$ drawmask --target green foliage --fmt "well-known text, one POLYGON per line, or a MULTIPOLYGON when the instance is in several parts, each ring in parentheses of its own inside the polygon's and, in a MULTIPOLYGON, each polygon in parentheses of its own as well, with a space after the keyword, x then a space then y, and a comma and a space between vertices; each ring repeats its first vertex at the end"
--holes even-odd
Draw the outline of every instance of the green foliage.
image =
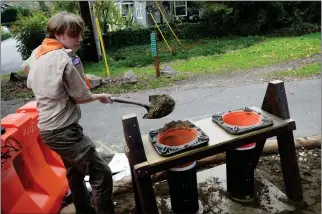
POLYGON ((275 31, 275 35, 283 36, 287 36, 290 35, 297 36, 306 34, 314 32, 318 32, 320 30, 318 26, 314 24, 308 23, 295 23, 290 26, 291 27, 287 27, 277 30, 279 31, 275 31))
POLYGON ((40 12, 36 12, 29 16, 19 16, 13 27, 12 33, 13 37, 20 43, 16 46, 18 47, 18 51, 20 52, 23 59, 24 60, 28 58, 33 50, 39 46, 45 37, 45 31, 48 20, 48 18, 44 13, 40 12))
POLYGON ((139 25, 135 24, 133 21, 132 13, 133 13, 132 9, 129 10, 127 16, 125 17, 124 18, 120 10, 115 4, 113 1, 95 1, 94 4, 94 8, 95 14, 99 21, 100 27, 103 34, 107 33, 111 31, 115 31, 126 28, 139 29, 139 25))
POLYGON ((1 41, 3 41, 11 37, 11 34, 7 32, 5 33, 3 28, 1 26, 1 41))
POLYGON ((47 6, 44 1, 40 1, 38 2, 40 10, 46 14, 46 15, 50 15, 50 10, 47 6))
POLYGON ((119 48, 121 47, 135 45, 148 44, 150 41, 150 32, 152 32, 148 29, 136 29, 129 28, 121 30, 109 32, 103 35, 104 43, 107 49, 119 48))
MULTIPOLYGON (((238 36, 261 35, 272 35, 293 36, 306 34, 319 31, 321 11, 319 9, 322 2, 201 2, 196 5, 204 9, 201 22, 187 22, 171 23, 171 27, 180 39, 192 39, 213 38, 224 37, 234 35, 238 36)), ((149 34, 153 31, 157 32, 157 37, 159 41, 164 41, 156 27, 153 26, 146 29, 137 30, 127 29, 105 34, 104 40, 108 48, 118 48, 131 45, 150 44, 149 34)), ((168 26, 164 24, 160 24, 159 26, 166 39, 174 39, 173 35, 168 26)))
MULTIPOLYGON (((174 54, 171 53, 164 42, 159 42, 158 46, 159 52, 160 61, 164 62, 168 62, 173 60, 182 59, 182 60, 187 59, 194 57, 205 56, 225 53, 225 52, 229 51, 248 47, 262 40, 262 38, 257 36, 252 37, 247 37, 216 40, 207 40, 205 39, 197 41, 189 40, 182 40, 182 47, 178 46, 177 42, 173 40, 169 42, 171 47, 176 49, 174 54)), ((153 64, 154 60, 151 53, 151 49, 150 44, 145 45, 138 45, 129 47, 121 48, 116 51, 111 52, 109 61, 111 66, 116 67, 141 67, 153 64)))
POLYGON ((63 11, 71 12, 72 13, 79 14, 80 8, 78 1, 52 1, 51 12, 51 14, 54 14, 63 11))
POLYGON ((281 29, 293 28, 295 29, 289 31, 293 36, 295 31, 300 31, 309 32, 307 24, 302 25, 302 23, 308 23, 320 26, 321 9, 321 2, 278 2, 272 1, 270 2, 205 2, 202 7, 205 11, 202 18, 203 18, 205 22, 209 23, 212 35, 221 35, 215 31, 222 31, 226 35, 247 35, 264 34, 281 29), (303 27, 305 29, 298 29, 303 27))
POLYGON ((11 6, 7 8, 2 12, 1 13, 1 23, 12 23, 16 21, 17 19, 19 14, 23 16, 28 16, 30 13, 31 12, 27 9, 21 7, 17 7, 11 6))
POLYGON ((1 41, 3 41, 11 37, 11 34, 9 33, 5 33, 1 32, 1 41))
POLYGON ((117 7, 113 1, 95 1, 93 7, 94 5, 94 10, 97 18, 98 18, 100 26, 102 33, 106 33, 109 32, 109 27, 110 25, 112 29, 119 29, 120 27, 124 27, 125 23, 125 20, 117 7))

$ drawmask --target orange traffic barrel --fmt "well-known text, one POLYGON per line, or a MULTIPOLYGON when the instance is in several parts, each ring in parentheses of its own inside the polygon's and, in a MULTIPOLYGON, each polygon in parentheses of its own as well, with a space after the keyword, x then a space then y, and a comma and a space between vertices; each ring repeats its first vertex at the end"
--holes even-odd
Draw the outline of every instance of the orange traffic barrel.
POLYGON ((37 109, 37 102, 35 101, 31 101, 29 102, 23 106, 19 108, 16 112, 18 113, 23 112, 21 113, 28 112, 32 112, 36 113, 38 112, 37 109))
POLYGON ((18 109, 16 113, 25 113, 30 116, 33 122, 32 122, 35 127, 34 128, 38 130, 37 135, 37 141, 41 150, 46 161, 51 167, 54 172, 59 176, 61 177, 65 177, 66 173, 64 167, 63 161, 62 160, 58 154, 47 147, 42 140, 39 134, 38 125, 37 127, 38 122, 38 118, 39 116, 37 108, 37 102, 35 101, 31 101, 26 104, 18 109))
POLYGON ((5 130, 1 136, 2 152, 2 194, 7 196, 2 198, 2 206, 1 208, 4 213, 55 213, 59 212, 64 197, 67 191, 68 187, 66 176, 66 171, 61 163, 54 165, 48 164, 45 159, 44 155, 46 155, 41 149, 39 130, 37 126, 37 113, 30 109, 31 113, 20 113, 9 115, 1 120, 1 125, 5 130))
MULTIPOLYGON (((22 181, 25 178, 20 176, 18 171, 16 170, 16 166, 20 165, 19 158, 24 150, 28 146, 28 142, 24 139, 28 138, 25 136, 23 131, 28 129, 30 121, 30 117, 24 114, 10 114, 1 120, 1 127, 4 128, 1 135, 1 194, 6 197, 1 197, 1 207, 2 213, 34 213, 45 212, 36 204, 39 202, 32 200, 37 196, 36 192, 28 192, 25 187, 22 181)), ((42 195, 44 198, 48 197, 47 193, 42 195)))

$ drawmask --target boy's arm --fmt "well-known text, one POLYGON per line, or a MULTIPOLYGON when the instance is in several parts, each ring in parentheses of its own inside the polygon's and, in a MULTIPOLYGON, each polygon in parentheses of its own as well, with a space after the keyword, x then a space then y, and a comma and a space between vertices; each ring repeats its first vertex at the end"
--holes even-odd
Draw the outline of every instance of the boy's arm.
POLYGON ((31 64, 33 60, 35 52, 36 48, 35 51, 34 49, 28 59, 23 62, 21 66, 22 70, 25 72, 26 76, 28 76, 31 64))
POLYGON ((31 58, 33 56, 31 56, 21 64, 23 65, 21 66, 26 75, 27 76, 28 76, 30 68, 30 64, 31 58))
POLYGON ((85 100, 76 101, 77 104, 83 104, 92 102, 98 100, 102 103, 110 103, 111 101, 110 99, 111 95, 109 94, 92 94, 90 98, 85 100))
POLYGON ((63 78, 63 83, 68 94, 73 98, 76 103, 80 104, 89 103, 98 100, 102 103, 109 103, 111 102, 109 98, 112 95, 106 94, 92 94, 88 88, 84 80, 75 67, 72 62, 69 62, 66 66, 64 71, 63 78))

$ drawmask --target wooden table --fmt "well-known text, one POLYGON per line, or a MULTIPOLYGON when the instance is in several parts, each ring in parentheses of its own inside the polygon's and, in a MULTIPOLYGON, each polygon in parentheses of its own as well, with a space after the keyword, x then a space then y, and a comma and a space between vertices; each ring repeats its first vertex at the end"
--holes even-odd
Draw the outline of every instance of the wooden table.
POLYGON ((232 135, 228 133, 216 124, 209 118, 194 122, 194 124, 207 134, 210 139, 208 145, 198 148, 180 153, 169 157, 163 157, 158 154, 152 144, 149 140, 148 135, 141 135, 136 115, 132 114, 123 117, 123 125, 124 133, 128 149, 127 153, 131 167, 132 179, 132 183, 135 196, 136 206, 138 213, 157 213, 158 211, 152 183, 150 175, 183 164, 230 150, 256 141, 255 153, 253 160, 253 166, 256 168, 264 146, 266 139, 272 137, 276 136, 278 143, 286 195, 292 200, 299 201, 303 200, 299 171, 294 142, 293 132, 296 128, 295 121, 289 118, 289 113, 283 81, 274 81, 269 83, 263 102, 262 108, 252 107, 252 109, 273 120, 273 126, 254 131, 240 135, 232 135))

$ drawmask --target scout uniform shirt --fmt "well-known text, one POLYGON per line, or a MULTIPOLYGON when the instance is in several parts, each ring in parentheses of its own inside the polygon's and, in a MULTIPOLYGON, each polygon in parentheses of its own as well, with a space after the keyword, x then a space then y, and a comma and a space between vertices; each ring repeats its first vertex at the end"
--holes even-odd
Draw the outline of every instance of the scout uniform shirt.
POLYGON ((80 60, 71 49, 64 49, 63 45, 56 40, 46 38, 40 46, 36 49, 35 49, 30 57, 26 62, 30 69, 27 81, 27 87, 32 89, 36 99, 39 116, 38 126, 41 131, 58 129, 66 127, 74 123, 78 123, 81 117, 81 113, 79 105, 74 100, 82 101, 91 98, 91 93, 89 89, 89 85, 85 85, 88 80, 85 77, 82 64, 80 60))

